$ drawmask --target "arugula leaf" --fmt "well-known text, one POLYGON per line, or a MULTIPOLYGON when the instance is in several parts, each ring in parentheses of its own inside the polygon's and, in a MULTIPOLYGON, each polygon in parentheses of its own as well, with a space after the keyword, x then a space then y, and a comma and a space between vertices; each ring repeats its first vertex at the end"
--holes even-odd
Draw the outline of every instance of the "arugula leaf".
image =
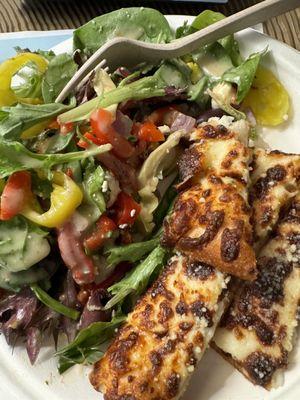
POLYGON ((96 166, 92 160, 89 160, 89 163, 85 169, 82 185, 84 190, 83 189, 84 196, 82 204, 79 206, 78 211, 81 215, 85 216, 89 222, 91 224, 97 221, 101 215, 106 209, 106 204, 104 195, 101 189, 105 178, 105 173, 101 166, 96 166))
POLYGON ((59 94, 68 82, 73 76, 76 72, 78 67, 74 61, 71 55, 64 53, 56 56, 50 59, 47 69, 43 78, 42 87, 42 92, 43 98, 45 103, 53 103, 59 94))
POLYGON ((38 284, 34 283, 29 286, 39 300, 49 308, 69 318, 77 321, 80 315, 80 312, 74 309, 72 309, 66 306, 50 296, 50 295, 41 288, 38 284))
POLYGON ((108 291, 114 295, 113 298, 108 301, 104 308, 105 310, 109 309, 113 307, 117 304, 122 302, 129 294, 134 293, 137 295, 141 294, 145 290, 152 275, 155 271, 163 266, 167 252, 168 251, 159 245, 147 256, 148 257, 144 260, 133 269, 120 281, 110 287, 108 291))
POLYGON ((227 82, 234 83, 238 86, 237 95, 237 102, 240 103, 244 98, 248 92, 252 84, 258 66, 262 57, 267 51, 267 49, 253 54, 249 56, 247 60, 245 60, 242 64, 235 68, 232 68, 224 73, 222 77, 222 80, 227 82))
POLYGON ((116 329, 125 321, 126 317, 125 315, 121 315, 117 313, 110 322, 96 322, 81 330, 76 337, 75 340, 68 345, 57 352, 56 355, 59 356, 59 364, 58 369, 61 374, 76 364, 88 363, 87 364, 93 363, 101 357, 103 353, 102 352, 100 346, 108 340, 113 337, 116 329))
POLYGON ((100 146, 94 146, 87 150, 61 154, 39 154, 29 151, 25 146, 18 142, 8 142, 0 140, 0 177, 2 178, 11 175, 13 172, 32 169, 50 169, 55 165, 80 160, 100 154, 108 151, 112 148, 110 144, 100 146))
POLYGON ((160 238, 156 237, 147 241, 134 243, 128 245, 122 246, 113 247, 107 250, 104 254, 108 254, 107 261, 110 267, 114 266, 118 264, 123 261, 128 261, 133 263, 140 260, 147 254, 151 252, 155 247, 159 245, 160 238))
POLYGON ((11 82, 11 88, 17 97, 22 98, 41 98, 41 88, 43 73, 39 71, 37 64, 33 61, 29 61, 18 70, 13 76, 11 82))
POLYGON ((58 103, 51 104, 41 104, 37 105, 25 104, 17 104, 16 106, 4 107, 0 108, 0 138, 8 140, 18 140, 20 137, 23 131, 41 122, 52 119, 64 111, 74 107, 75 103, 67 105, 58 103))
POLYGON ((128 37, 147 42, 160 43, 168 42, 173 39, 173 33, 165 17, 158 11, 153 9, 142 7, 133 7, 131 8, 124 8, 99 16, 74 31, 73 38, 73 44, 74 50, 79 49, 89 56, 95 52, 99 48, 110 39, 119 36, 128 37))
POLYGON ((101 215, 106 209, 106 204, 104 196, 101 190, 102 185, 105 179, 105 173, 102 167, 99 165, 96 167, 90 167, 85 170, 83 185, 91 200, 98 208, 101 215))
POLYGON ((17 216, 7 221, 0 221, 0 268, 10 272, 16 272, 29 269, 32 266, 47 256, 50 251, 50 247, 46 238, 47 232, 44 231, 20 216, 17 216))
POLYGON ((191 71, 182 60, 168 60, 163 62, 153 76, 144 77, 138 80, 104 93, 101 97, 95 98, 70 111, 63 114, 58 117, 59 121, 62 123, 77 121, 86 119, 95 108, 106 108, 113 104, 115 104, 129 100, 140 100, 153 97, 165 96, 167 87, 172 87, 183 91, 187 90, 191 83, 190 79, 191 71))

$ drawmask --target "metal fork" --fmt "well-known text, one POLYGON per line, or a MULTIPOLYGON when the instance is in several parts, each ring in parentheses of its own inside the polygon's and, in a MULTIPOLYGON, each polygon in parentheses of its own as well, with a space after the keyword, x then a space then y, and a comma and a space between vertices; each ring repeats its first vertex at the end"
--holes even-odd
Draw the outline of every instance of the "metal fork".
POLYGON ((226 36, 256 24, 300 6, 300 0, 266 0, 228 17, 193 34, 173 41, 167 44, 159 44, 147 43, 123 37, 120 37, 110 40, 99 49, 89 58, 68 83, 57 98, 55 102, 62 102, 79 84, 79 83, 99 65, 107 65, 112 72, 120 66, 124 66, 131 67, 143 62, 151 64, 156 64, 163 59, 174 58, 179 57, 192 52, 205 45, 213 42, 226 36))

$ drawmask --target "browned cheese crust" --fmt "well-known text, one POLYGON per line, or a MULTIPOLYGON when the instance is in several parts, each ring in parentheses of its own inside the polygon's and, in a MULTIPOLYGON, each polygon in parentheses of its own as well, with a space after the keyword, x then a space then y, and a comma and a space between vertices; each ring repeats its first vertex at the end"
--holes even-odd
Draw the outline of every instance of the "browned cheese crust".
POLYGON ((288 362, 288 354, 291 350, 293 345, 293 336, 297 323, 297 310, 300 299, 300 195, 293 202, 285 216, 278 225, 275 236, 262 248, 258 261, 259 274, 257 280, 253 282, 245 282, 236 295, 232 304, 224 316, 214 338, 213 346, 219 352, 250 380, 255 384, 260 385, 268 389, 278 386, 282 383, 282 373, 288 362))
POLYGON ((295 196, 299 184, 300 174, 300 155, 287 154, 277 151, 273 151, 269 152, 262 149, 255 149, 253 159, 251 178, 251 183, 250 200, 253 211, 253 220, 255 248, 258 250, 264 243, 277 223, 280 211, 295 196))
POLYGON ((235 133, 221 125, 213 125, 207 124, 199 128, 193 135, 193 139, 197 141, 187 150, 179 162, 179 169, 181 182, 177 187, 182 191, 177 198, 172 215, 165 221, 162 244, 169 247, 173 247, 195 260, 213 265, 220 270, 246 280, 253 280, 256 275, 256 260, 252 245, 252 228, 250 222, 250 210, 247 200, 247 184, 249 180, 248 165, 251 158, 247 147, 237 138, 235 133))
POLYGON ((189 379, 213 335, 220 318, 228 301, 228 292, 226 288, 229 278, 222 273, 206 264, 191 262, 185 257, 175 256, 170 261, 162 274, 139 302, 128 318, 126 325, 122 328, 104 356, 95 366, 90 378, 95 389, 103 392, 105 400, 163 400, 178 399, 186 387, 189 379))

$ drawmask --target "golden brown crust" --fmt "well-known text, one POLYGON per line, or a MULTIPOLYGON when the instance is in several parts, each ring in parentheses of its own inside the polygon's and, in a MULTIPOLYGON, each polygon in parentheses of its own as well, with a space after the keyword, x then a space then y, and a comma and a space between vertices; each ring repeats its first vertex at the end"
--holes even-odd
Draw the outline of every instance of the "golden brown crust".
POLYGON ((224 179, 212 175, 201 180, 201 185, 196 185, 180 194, 175 204, 173 214, 164 222, 164 232, 162 242, 165 246, 174 247, 196 260, 217 266, 221 271, 235 275, 243 279, 255 279, 255 271, 256 261, 252 246, 252 229, 250 224, 249 207, 240 193, 243 191, 243 184, 237 181, 235 185, 225 183, 224 179))
POLYGON ((224 274, 205 264, 190 262, 186 257, 176 256, 171 261, 162 274, 137 305, 134 310, 129 316, 126 325, 122 328, 104 356, 95 366, 90 378, 95 389, 103 391, 105 400, 121 400, 125 399, 146 400, 160 399, 161 400, 178 399, 184 390, 188 380, 212 336, 225 307, 228 303, 226 285, 229 279, 224 274))
POLYGON ((213 265, 220 270, 246 280, 254 280, 256 275, 256 261, 254 252, 252 248, 252 228, 250 222, 250 211, 247 200, 247 184, 249 180, 248 165, 251 159, 250 153, 246 146, 238 139, 236 133, 222 125, 205 123, 192 134, 192 139, 197 141, 184 153, 179 162, 179 171, 181 182, 178 186, 179 190, 185 189, 179 196, 175 204, 173 214, 165 221, 162 244, 169 247, 174 247, 193 259, 213 265))
POLYGON ((251 175, 251 181, 250 200, 253 211, 252 221, 254 229, 255 248, 258 250, 265 242, 275 226, 278 220, 281 209, 288 204, 297 192, 300 178, 300 155, 287 154, 277 151, 268 152, 262 149, 254 149, 252 170, 251 175))
POLYGON ((292 348, 292 340, 297 322, 297 310, 300 299, 300 268, 300 195, 293 202, 285 216, 278 225, 275 235, 262 249, 258 261, 259 274, 256 281, 244 283, 227 312, 223 317, 214 339, 214 348, 229 361, 251 381, 268 389, 278 386, 277 378, 287 365, 288 355, 292 348))

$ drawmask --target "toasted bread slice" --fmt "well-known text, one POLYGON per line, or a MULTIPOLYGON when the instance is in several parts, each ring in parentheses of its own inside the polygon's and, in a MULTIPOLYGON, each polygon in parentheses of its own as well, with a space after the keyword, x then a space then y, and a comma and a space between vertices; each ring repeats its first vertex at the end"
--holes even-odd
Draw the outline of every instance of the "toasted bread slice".
POLYGON ((278 225, 275 235, 261 250, 258 260, 259 274, 257 280, 253 282, 244 282, 229 309, 225 314, 214 338, 213 347, 255 384, 260 385, 268 389, 276 387, 282 382, 282 372, 288 361, 288 355, 292 348, 292 341, 297 323, 297 310, 300 300, 300 194, 293 202, 285 216, 278 225))
POLYGON ((250 210, 247 199, 247 187, 249 180, 249 174, 248 167, 251 157, 249 150, 239 139, 240 135, 233 130, 235 122, 226 129, 219 119, 213 118, 196 130, 192 135, 192 139, 196 141, 185 153, 179 162, 179 168, 181 183, 177 186, 182 191, 176 201, 173 213, 165 222, 162 244, 169 247, 174 247, 194 260, 210 264, 222 271, 236 276, 242 279, 253 280, 256 275, 256 260, 252 245, 252 228, 250 222, 250 210))
POLYGON ((146 400, 158 399, 163 400, 178 399, 186 387, 196 365, 204 353, 206 348, 214 333, 221 316, 228 302, 229 293, 226 286, 230 279, 221 272, 205 264, 191 262, 184 256, 174 256, 162 274, 139 302, 128 318, 126 325, 122 328, 102 359, 96 363, 90 378, 95 389, 103 392, 105 400, 121 400, 125 399, 146 400))

